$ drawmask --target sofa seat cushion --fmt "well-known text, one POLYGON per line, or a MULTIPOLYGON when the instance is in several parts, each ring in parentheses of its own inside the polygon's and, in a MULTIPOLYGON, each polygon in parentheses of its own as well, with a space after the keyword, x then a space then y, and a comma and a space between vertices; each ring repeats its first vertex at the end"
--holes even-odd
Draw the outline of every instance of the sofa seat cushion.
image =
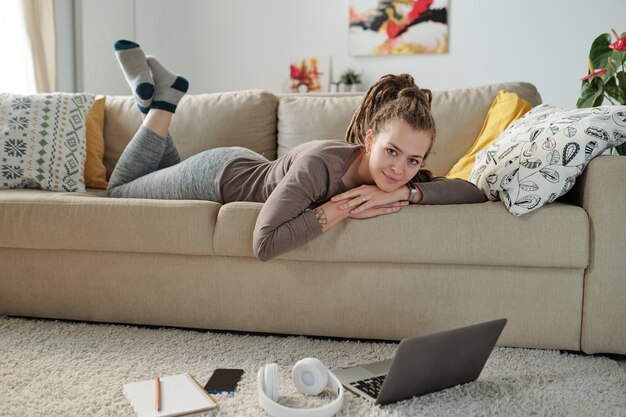
MULTIPOLYGON (((403 208, 399 213, 365 220, 345 220, 320 237, 277 258, 304 261, 353 262, 381 262, 532 267, 586 268, 589 258, 589 222, 586 212, 581 208, 570 204, 557 203, 520 218, 512 217, 500 202, 486 202, 482 204, 430 206, 415 205, 403 208)), ((252 236, 256 219, 261 207, 259 203, 238 203, 224 204, 218 215, 213 244, 216 255, 252 257, 252 236)))
POLYGON ((11 248, 78 250, 203 255, 213 255, 212 236, 220 204, 202 201, 123 199, 106 198, 104 190, 89 189, 82 193, 57 193, 39 190, 21 189, 17 190, 0 190, 0 247, 11 248))

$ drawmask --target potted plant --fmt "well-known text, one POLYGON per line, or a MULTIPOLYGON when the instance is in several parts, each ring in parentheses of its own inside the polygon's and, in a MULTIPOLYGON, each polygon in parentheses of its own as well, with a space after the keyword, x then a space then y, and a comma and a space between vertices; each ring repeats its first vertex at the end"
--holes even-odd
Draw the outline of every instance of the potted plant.
MULTIPOLYGON (((626 31, 620 37, 616 31, 611 29, 616 40, 611 43, 611 35, 607 33, 602 34, 593 41, 589 54, 588 64, 589 72, 582 80, 580 97, 577 102, 577 108, 600 106, 605 100, 612 105, 626 105, 626 31)), ((626 143, 615 148, 620 155, 626 155, 626 143)))
POLYGON ((358 91, 361 83, 361 75, 354 70, 349 68, 342 73, 340 77, 339 82, 340 86, 346 86, 351 91, 358 91))

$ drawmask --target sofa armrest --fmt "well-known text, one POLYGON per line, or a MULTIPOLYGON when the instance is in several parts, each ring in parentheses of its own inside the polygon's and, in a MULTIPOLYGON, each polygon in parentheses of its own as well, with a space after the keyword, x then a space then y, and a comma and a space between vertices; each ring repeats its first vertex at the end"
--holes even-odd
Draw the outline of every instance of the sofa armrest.
POLYGON ((588 353, 612 352, 626 354, 626 296, 626 273, 623 260, 626 255, 626 231, 623 224, 626 207, 626 157, 614 156, 601 156, 592 160, 570 194, 569 201, 580 206, 588 213, 590 228, 590 247, 589 265, 585 273, 582 330, 581 335, 581 349, 588 353))

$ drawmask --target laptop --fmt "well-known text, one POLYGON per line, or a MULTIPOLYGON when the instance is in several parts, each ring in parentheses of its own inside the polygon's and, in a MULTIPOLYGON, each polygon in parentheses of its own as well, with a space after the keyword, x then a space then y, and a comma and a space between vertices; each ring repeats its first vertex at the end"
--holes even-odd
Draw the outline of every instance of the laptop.
POLYGON ((476 380, 479 376, 499 337, 507 321, 505 318, 426 335, 403 339, 398 346, 395 357, 384 361, 344 368, 338 368, 332 370, 347 390, 381 405, 387 404, 437 391, 476 380))

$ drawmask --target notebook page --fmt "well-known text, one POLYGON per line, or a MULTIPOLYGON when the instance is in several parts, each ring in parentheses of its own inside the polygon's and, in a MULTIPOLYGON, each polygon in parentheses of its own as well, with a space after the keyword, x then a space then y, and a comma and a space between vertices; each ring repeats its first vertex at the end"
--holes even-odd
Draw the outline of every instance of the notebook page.
POLYGON ((171 417, 199 413, 216 408, 217 404, 197 383, 188 373, 160 378, 160 412, 155 410, 155 384, 153 379, 124 385, 124 392, 134 408, 139 417, 171 417))

